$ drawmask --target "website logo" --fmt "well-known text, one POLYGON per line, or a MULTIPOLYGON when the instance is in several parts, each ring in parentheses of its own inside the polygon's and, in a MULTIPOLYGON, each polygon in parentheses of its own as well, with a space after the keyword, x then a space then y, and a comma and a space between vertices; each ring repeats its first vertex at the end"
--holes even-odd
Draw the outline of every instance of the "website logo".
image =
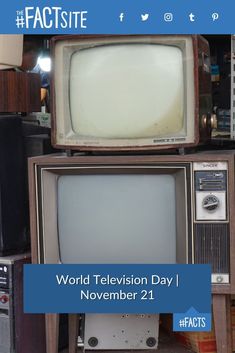
POLYGON ((76 28, 74 29, 82 28, 80 29, 87 28, 87 24, 86 23, 87 19, 88 11, 69 11, 65 10, 61 7, 57 7, 55 6, 51 7, 47 6, 42 8, 38 7, 30 6, 32 7, 26 7, 21 10, 17 10, 16 13, 15 24, 18 29, 49 29, 54 28, 59 29, 76 28))

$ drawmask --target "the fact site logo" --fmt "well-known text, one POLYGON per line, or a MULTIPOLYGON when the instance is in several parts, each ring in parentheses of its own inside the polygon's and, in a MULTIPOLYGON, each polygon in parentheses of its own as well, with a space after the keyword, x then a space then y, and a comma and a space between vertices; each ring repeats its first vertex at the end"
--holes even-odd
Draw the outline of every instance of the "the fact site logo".
POLYGON ((88 11, 69 11, 65 10, 61 7, 57 7, 44 7, 43 8, 37 7, 26 7, 22 10, 16 10, 16 27, 19 29, 64 29, 68 28, 79 29, 87 29, 87 19, 88 11))

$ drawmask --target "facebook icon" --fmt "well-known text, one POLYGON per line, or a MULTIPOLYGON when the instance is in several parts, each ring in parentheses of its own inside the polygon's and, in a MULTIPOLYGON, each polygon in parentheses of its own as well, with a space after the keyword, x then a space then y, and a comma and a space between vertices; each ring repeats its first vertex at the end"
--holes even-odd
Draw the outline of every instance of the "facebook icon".
POLYGON ((125 13, 120 13, 119 18, 121 23, 122 21, 123 23, 124 14, 125 13))

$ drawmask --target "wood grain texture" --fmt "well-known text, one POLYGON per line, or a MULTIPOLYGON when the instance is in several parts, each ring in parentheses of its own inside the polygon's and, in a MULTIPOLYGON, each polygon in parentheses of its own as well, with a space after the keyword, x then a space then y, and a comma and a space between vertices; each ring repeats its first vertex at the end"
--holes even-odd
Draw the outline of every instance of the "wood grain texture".
POLYGON ((4 113, 27 112, 25 113, 41 111, 40 90, 41 85, 40 81, 40 77, 37 73, 32 73, 9 71, 0 71, 0 113, 4 113))
POLYGON ((69 314, 69 353, 76 353, 77 349, 78 327, 79 329, 79 315, 77 314, 69 314))
POLYGON ((214 321, 216 341, 217 349, 217 353, 231 353, 232 351, 231 336, 231 326, 230 307, 231 303, 230 302, 230 296, 224 295, 213 295, 213 309, 214 321))
POLYGON ((59 332, 59 314, 45 314, 46 332, 46 353, 58 353, 59 332))

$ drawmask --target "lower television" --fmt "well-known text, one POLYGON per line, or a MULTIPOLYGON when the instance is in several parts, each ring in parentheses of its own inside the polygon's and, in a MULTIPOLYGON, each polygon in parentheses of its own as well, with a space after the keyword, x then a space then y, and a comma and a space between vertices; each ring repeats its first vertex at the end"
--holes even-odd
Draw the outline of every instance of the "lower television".
POLYGON ((37 263, 196 263, 209 263, 212 267, 212 292, 217 293, 235 293, 235 271, 234 267, 235 239, 234 234, 235 228, 233 215, 235 206, 234 191, 235 180, 234 171, 234 152, 217 152, 202 153, 180 156, 78 156, 71 157, 61 156, 46 156, 31 158, 30 163, 30 199, 32 250, 33 261, 37 263))

